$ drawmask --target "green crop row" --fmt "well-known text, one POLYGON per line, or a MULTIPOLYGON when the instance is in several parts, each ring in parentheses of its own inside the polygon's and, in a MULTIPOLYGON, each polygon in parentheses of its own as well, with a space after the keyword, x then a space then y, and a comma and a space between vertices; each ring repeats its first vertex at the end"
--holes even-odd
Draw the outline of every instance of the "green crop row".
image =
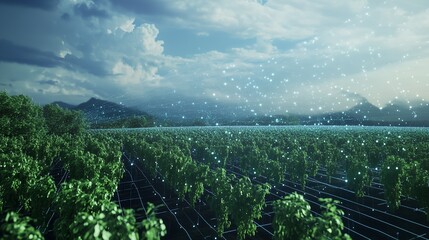
MULTIPOLYGON (((300 184, 304 188, 308 177, 316 175, 322 169, 326 173, 328 183, 334 177, 344 179, 344 183, 360 197, 364 195, 368 186, 375 180, 379 181, 384 187, 385 197, 391 210, 396 210, 400 205, 401 197, 415 198, 423 208, 429 213, 429 132, 422 128, 355 128, 292 127, 286 128, 270 127, 266 128, 260 127, 249 128, 224 127, 220 128, 169 128, 161 130, 152 129, 117 133, 129 136, 134 136, 162 152, 166 146, 173 147, 185 158, 208 166, 212 169, 220 168, 229 169, 233 168, 242 175, 252 178, 262 176, 267 179, 267 183, 276 184, 281 183, 287 175, 293 181, 300 184)), ((157 165, 150 165, 152 169, 157 165)))
POLYGON ((0 99, 0 239, 44 239, 42 231, 51 225, 51 216, 54 220, 53 234, 56 239, 158 239, 166 234, 165 226, 162 221, 155 216, 155 207, 150 203, 147 212, 147 218, 140 222, 136 222, 133 210, 120 209, 117 204, 111 201, 124 172, 122 158, 121 143, 109 137, 90 134, 83 131, 83 119, 79 113, 61 109, 57 106, 48 105, 42 108, 33 104, 30 99, 24 96, 9 96, 1 91, 0 99), (64 172, 61 184, 53 173, 64 172))
MULTIPOLYGON (((267 183, 263 184, 253 184, 249 177, 239 177, 226 171, 219 159, 213 157, 214 162, 195 161, 195 149, 188 148, 186 143, 182 141, 186 134, 182 135, 169 136, 169 132, 155 131, 141 133, 119 132, 114 133, 112 137, 116 139, 121 139, 124 143, 124 151, 135 157, 152 176, 160 176, 165 183, 176 192, 180 199, 188 198, 193 206, 199 198, 204 198, 216 215, 218 236, 222 236, 223 232, 233 224, 237 227, 237 239, 244 239, 248 236, 254 236, 257 229, 255 220, 260 219, 265 205, 265 196, 270 193, 271 185, 267 183)), ((307 218, 313 223, 317 223, 312 231, 296 233, 303 239, 309 239, 316 236, 323 236, 327 238, 337 239, 348 238, 348 235, 342 234, 343 227, 341 219, 342 211, 334 209, 328 215, 334 218, 339 224, 334 227, 328 225, 333 222, 326 218, 307 218), (335 227, 335 231, 324 231, 335 227)), ((283 234, 291 228, 284 224, 288 222, 283 218, 291 218, 295 216, 291 211, 289 216, 284 214, 286 210, 282 208, 282 201, 296 206, 295 210, 300 208, 299 203, 286 197, 275 202, 279 206, 274 210, 277 221, 275 225, 275 239, 282 239, 283 234)), ((261 161, 256 157, 249 167, 258 171, 261 161)), ((330 200, 326 200, 325 209, 333 209, 331 205, 330 200)), ((270 172, 269 167, 263 165, 262 169, 267 169, 266 173, 270 172)), ((284 173, 277 172, 279 181, 284 173)), ((278 163, 273 159, 268 163, 278 163)), ((206 156, 215 155, 210 153, 206 156)))

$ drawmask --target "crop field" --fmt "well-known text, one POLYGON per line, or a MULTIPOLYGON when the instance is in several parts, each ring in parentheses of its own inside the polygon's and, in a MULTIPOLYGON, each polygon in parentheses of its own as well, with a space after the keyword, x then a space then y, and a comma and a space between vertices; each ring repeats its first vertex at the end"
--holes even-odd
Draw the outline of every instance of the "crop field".
POLYGON ((401 239, 429 239, 429 132, 427 128, 368 127, 302 127, 206 127, 93 130, 81 135, 33 139, 30 145, 25 145, 25 139, 3 138, 0 144, 3 163, 1 173, 2 216, 13 211, 28 217, 24 218, 8 214, 9 221, 18 221, 28 227, 31 217, 36 235, 49 239, 75 238, 92 239, 140 238, 145 239, 401 239))
MULTIPOLYGON (((311 210, 307 213, 315 218, 323 217, 326 207, 320 198, 330 198, 338 201, 337 206, 345 215, 335 213, 342 219, 343 231, 355 239, 427 239, 429 231, 427 216, 429 196, 428 153, 429 131, 422 128, 332 127, 204 127, 200 128, 177 128, 129 130, 97 132, 125 142, 123 150, 127 176, 125 182, 121 183, 117 195, 117 201, 135 209, 147 200, 161 205, 159 214, 170 230, 171 238, 193 239, 216 238, 233 239, 237 238, 268 239, 278 235, 281 223, 287 228, 294 222, 309 227, 305 219, 282 219, 279 203, 295 192, 303 196, 311 210)), ((287 199, 297 207, 303 204, 296 199, 287 199)))

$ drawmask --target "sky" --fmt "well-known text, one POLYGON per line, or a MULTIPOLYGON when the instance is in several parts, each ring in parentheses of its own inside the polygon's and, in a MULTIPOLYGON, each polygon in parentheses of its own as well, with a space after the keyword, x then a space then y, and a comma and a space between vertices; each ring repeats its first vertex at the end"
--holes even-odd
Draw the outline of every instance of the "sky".
POLYGON ((26 94, 39 104, 61 100, 75 105, 94 97, 135 106, 141 101, 174 98, 194 99, 198 101, 214 101, 248 107, 255 111, 277 114, 294 113, 308 114, 341 111, 366 100, 380 108, 392 103, 401 102, 412 106, 429 100, 429 0, 402 1, 324 0, 179 0, 0 0, 0 89, 12 94, 26 94))

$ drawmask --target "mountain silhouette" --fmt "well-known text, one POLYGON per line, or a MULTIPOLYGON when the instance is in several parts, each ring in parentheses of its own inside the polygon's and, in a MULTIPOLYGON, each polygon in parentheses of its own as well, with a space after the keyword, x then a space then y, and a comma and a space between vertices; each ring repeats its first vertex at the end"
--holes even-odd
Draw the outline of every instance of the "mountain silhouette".
POLYGON ((88 123, 93 124, 97 124, 114 121, 131 117, 139 116, 143 116, 152 119, 153 117, 147 113, 143 111, 112 102, 95 98, 92 98, 87 101, 76 106, 67 103, 61 102, 55 102, 52 104, 56 104, 59 106, 68 109, 81 111, 88 123))
POLYGON ((429 103, 425 102, 417 103, 411 105, 404 102, 393 102, 381 108, 375 106, 365 99, 363 99, 359 104, 345 111, 318 115, 311 118, 311 120, 307 120, 307 123, 330 125, 384 125, 407 126, 429 126, 429 103))
POLYGON ((292 124, 311 125, 361 125, 384 126, 429 126, 429 102, 420 102, 410 103, 395 101, 382 108, 375 106, 364 98, 355 106, 345 111, 312 115, 303 115, 293 114, 285 115, 253 114, 249 108, 237 105, 224 103, 212 100, 197 99, 176 97, 176 98, 155 99, 143 101, 133 107, 128 107, 124 105, 96 98, 92 98, 87 101, 76 106, 62 102, 53 102, 61 107, 76 110, 82 111, 88 122, 92 124, 96 124, 113 121, 135 116, 143 116, 149 119, 155 119, 161 124, 167 123, 171 126, 196 125, 286 125, 292 124))

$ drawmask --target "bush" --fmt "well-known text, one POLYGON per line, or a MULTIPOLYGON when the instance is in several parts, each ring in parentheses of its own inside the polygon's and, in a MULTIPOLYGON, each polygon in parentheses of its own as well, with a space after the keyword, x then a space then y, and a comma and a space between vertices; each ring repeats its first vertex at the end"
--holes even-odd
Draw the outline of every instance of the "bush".
POLYGON ((32 220, 28 217, 21 217, 15 212, 8 212, 3 222, 0 227, 0 231, 3 235, 0 239, 29 239, 40 240, 44 239, 40 231, 33 227, 30 223, 32 220))
POLYGON ((13 96, 9 96, 4 92, 0 92, 0 135, 4 135, 9 137, 14 136, 32 136, 46 132, 45 120, 43 117, 42 109, 38 106, 32 103, 31 99, 29 97, 22 95, 13 96))
POLYGON ((70 134, 79 134, 83 132, 86 128, 86 124, 82 115, 79 111, 75 111, 62 108, 55 104, 48 104, 43 107, 43 115, 46 120, 46 122, 48 133, 57 135, 70 134))

